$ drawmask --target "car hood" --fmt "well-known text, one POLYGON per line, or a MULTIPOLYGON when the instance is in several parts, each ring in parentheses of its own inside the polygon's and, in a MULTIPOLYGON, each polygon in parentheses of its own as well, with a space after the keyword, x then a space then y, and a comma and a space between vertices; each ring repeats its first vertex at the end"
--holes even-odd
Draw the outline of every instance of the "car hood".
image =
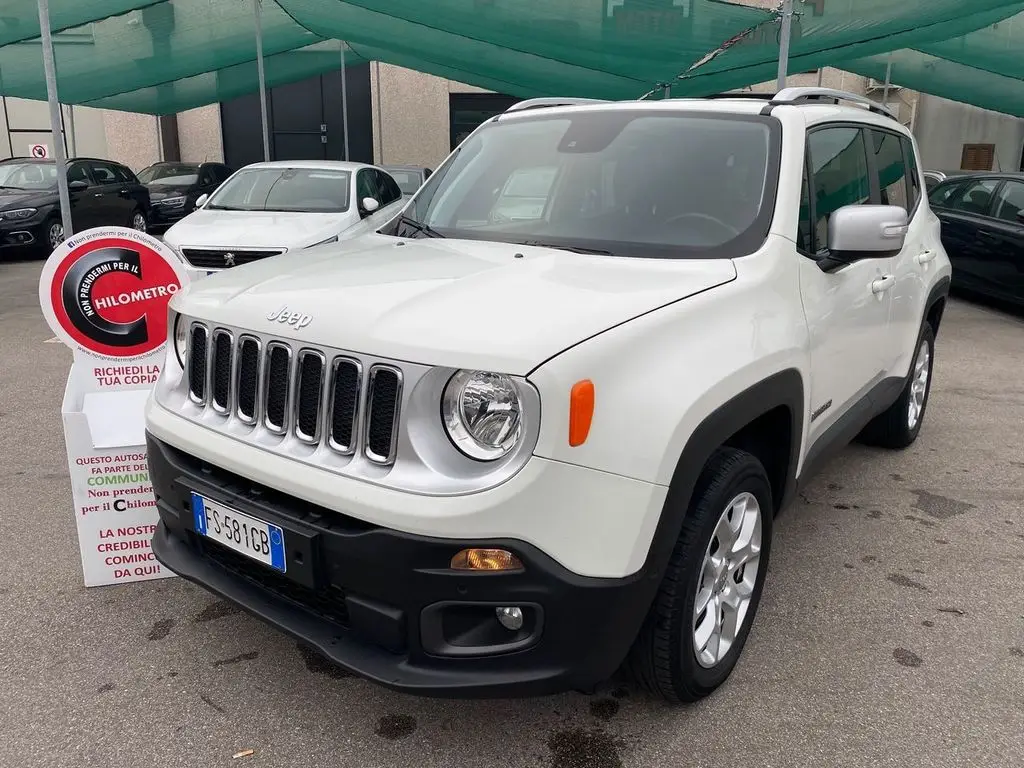
POLYGON ((277 212, 197 210, 166 231, 164 240, 174 247, 222 247, 240 249, 247 247, 274 247, 301 248, 327 239, 360 220, 354 210, 342 213, 299 213, 277 212))
POLYGON ((179 197, 187 194, 194 189, 192 185, 146 185, 152 200, 158 200, 170 197, 179 197))
POLYGON ((17 190, 0 190, 0 210, 9 210, 28 207, 36 207, 57 202, 58 196, 56 191, 38 190, 25 191, 17 190))
POLYGON ((736 278, 731 260, 661 260, 606 257, 501 243, 447 239, 401 240, 371 233, 344 243, 251 263, 202 279, 174 298, 172 308, 187 315, 310 344, 334 347, 361 354, 435 365, 489 370, 522 375, 568 347, 641 314, 736 278), (294 319, 290 325, 270 318, 282 312, 294 319))

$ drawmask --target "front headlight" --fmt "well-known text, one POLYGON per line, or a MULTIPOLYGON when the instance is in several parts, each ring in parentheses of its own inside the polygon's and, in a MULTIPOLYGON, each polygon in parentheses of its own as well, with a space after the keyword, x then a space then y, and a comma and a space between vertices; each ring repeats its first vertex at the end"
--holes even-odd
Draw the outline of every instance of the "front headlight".
POLYGON ((22 209, 18 209, 0 212, 0 218, 11 220, 21 220, 30 218, 37 213, 37 208, 24 208, 22 209))
POLYGON ((155 201, 155 204, 170 207, 181 207, 185 205, 186 200, 186 196, 178 196, 176 197, 165 198, 155 201))
POLYGON ((523 431, 521 398, 513 381, 507 375, 478 371, 459 371, 451 377, 444 390, 442 398, 442 417, 447 432, 454 445, 468 457, 482 461, 497 460, 508 454, 518 443, 523 431))
POLYGON ((175 355, 180 366, 184 369, 187 343, 187 324, 180 314, 174 313, 172 331, 172 342, 174 346, 175 355))

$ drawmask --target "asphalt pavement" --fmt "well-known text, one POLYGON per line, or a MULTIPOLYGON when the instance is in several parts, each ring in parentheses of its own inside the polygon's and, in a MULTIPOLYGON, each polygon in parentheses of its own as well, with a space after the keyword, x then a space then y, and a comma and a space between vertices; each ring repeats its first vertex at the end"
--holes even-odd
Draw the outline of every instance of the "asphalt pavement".
POLYGON ((750 640, 731 680, 698 706, 672 708, 613 681, 596 694, 504 701, 449 701, 399 695, 341 673, 277 632, 179 578, 86 590, 82 577, 59 408, 71 353, 52 338, 37 305, 39 262, 0 263, 0 762, 2 768, 103 767, 434 768, 570 768, 758 766, 1024 766, 1024 319, 955 300, 948 309, 938 341, 934 386, 921 437, 912 448, 899 454, 853 446, 842 453, 781 517, 776 528, 769 579, 750 640))

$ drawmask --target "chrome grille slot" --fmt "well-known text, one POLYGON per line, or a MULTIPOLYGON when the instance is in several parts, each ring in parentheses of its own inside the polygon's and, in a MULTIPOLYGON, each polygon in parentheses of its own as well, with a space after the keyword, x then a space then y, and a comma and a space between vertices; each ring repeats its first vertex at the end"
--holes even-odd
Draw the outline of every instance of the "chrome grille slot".
POLYGON ((206 403, 207 387, 208 351, 208 330, 204 325, 197 323, 192 326, 189 337, 187 361, 189 395, 191 400, 196 403, 202 404, 206 403))
POLYGON ((264 386, 265 398, 264 423, 268 430, 277 434, 284 434, 288 429, 287 419, 291 380, 291 351, 289 347, 279 342, 268 343, 264 386))
POLYGON ((230 410, 230 404, 232 383, 233 339, 229 331, 222 329, 216 329, 213 334, 211 396, 211 404, 215 411, 221 414, 227 414, 230 410))
POLYGON ((328 441, 330 448, 346 456, 354 453, 357 434, 357 420, 359 413, 360 390, 362 381, 362 366, 358 361, 351 358, 340 357, 333 360, 332 369, 328 424, 329 422, 328 441))
POLYGON ((399 370, 390 366, 376 365, 370 369, 369 375, 364 453, 369 460, 378 464, 391 464, 394 460, 397 443, 397 430, 402 390, 402 376, 399 370))
POLYGON ((321 425, 324 373, 326 366, 325 358, 319 351, 304 349, 298 353, 295 404, 295 434, 299 439, 312 444, 318 443, 321 435, 321 425))
POLYGON ((261 365, 261 347, 260 342, 257 338, 250 336, 242 336, 239 340, 238 351, 236 403, 236 413, 239 419, 250 425, 254 425, 258 419, 259 376, 261 365))

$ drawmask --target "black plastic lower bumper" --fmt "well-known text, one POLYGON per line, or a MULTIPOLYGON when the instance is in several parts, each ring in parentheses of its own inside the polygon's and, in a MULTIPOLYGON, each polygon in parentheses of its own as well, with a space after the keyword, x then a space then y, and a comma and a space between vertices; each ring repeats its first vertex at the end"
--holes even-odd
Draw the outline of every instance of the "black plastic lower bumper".
POLYGON ((625 579, 600 579, 575 576, 531 545, 516 541, 462 541, 421 537, 381 528, 290 497, 210 466, 151 437, 147 435, 150 469, 160 517, 152 548, 161 564, 239 605, 251 613, 310 644, 345 669, 394 689, 425 695, 479 697, 547 694, 571 689, 588 690, 609 677, 622 662, 646 614, 654 588, 640 573, 625 579), (284 575, 197 535, 190 508, 192 491, 283 528, 287 546, 288 570, 284 575), (513 551, 525 565, 522 571, 504 574, 471 574, 448 569, 454 553, 470 546, 502 547, 513 551), (501 627, 494 614, 497 606, 521 606, 526 621, 518 633, 501 627))

